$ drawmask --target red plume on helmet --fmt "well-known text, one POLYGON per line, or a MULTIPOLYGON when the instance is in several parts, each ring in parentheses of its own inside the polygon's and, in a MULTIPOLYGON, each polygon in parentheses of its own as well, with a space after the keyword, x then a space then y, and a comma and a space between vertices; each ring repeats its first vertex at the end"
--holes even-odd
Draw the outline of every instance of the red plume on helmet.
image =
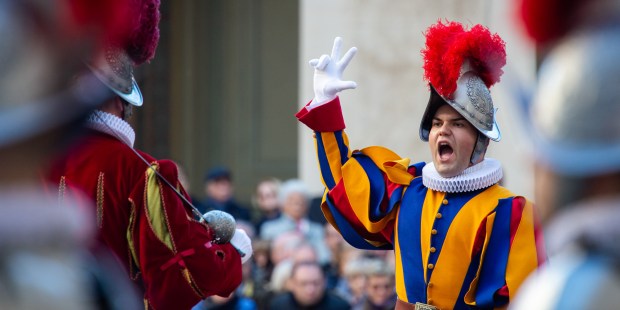
POLYGON ((429 27, 426 33, 426 45, 422 52, 424 63, 424 77, 437 91, 440 95, 446 98, 452 98, 457 86, 457 81, 462 73, 461 68, 467 59, 472 69, 484 82, 488 89, 501 79, 499 78, 503 73, 502 67, 506 64, 505 42, 496 34, 491 34, 487 28, 479 24, 474 26, 470 30, 466 30, 460 23, 452 22, 443 23, 439 20, 438 23, 429 27))
POLYGON ((130 27, 130 33, 125 48, 129 56, 136 66, 150 60, 154 57, 156 48, 159 40, 159 30, 158 26, 160 19, 159 7, 160 5, 160 0, 133 0, 134 4, 130 8, 130 14, 134 22, 130 27))
POLYGON ((582 6, 589 2, 585 0, 518 0, 518 10, 519 16, 527 33, 534 42, 544 44, 549 43, 565 35, 580 20, 577 18, 578 12, 582 10, 582 6))

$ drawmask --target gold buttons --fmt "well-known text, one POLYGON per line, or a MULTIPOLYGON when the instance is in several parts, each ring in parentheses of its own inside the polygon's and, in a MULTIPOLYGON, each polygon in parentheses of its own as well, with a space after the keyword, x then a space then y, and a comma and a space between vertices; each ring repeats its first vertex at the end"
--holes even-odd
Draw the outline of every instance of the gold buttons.
POLYGON ((433 283, 431 282, 428 283, 428 288, 432 288, 433 287, 433 283))
POLYGON ((428 264, 427 268, 428 266, 428 269, 433 269, 434 268, 434 264, 430 263, 432 264, 428 264))
POLYGON ((443 199, 442 203, 443 205, 447 205, 448 204, 448 200, 447 199, 443 199))
POLYGON ((430 298, 428 298, 427 301, 429 305, 432 304, 433 300, 430 298))
POLYGON ((431 233, 432 235, 436 235, 437 234, 437 230, 436 229, 432 229, 431 233))
POLYGON ((441 213, 437 213, 436 216, 437 219, 441 219, 442 218, 442 214, 441 213))
POLYGON ((430 250, 431 253, 435 253, 436 252, 436 248, 435 247, 431 247, 430 250))

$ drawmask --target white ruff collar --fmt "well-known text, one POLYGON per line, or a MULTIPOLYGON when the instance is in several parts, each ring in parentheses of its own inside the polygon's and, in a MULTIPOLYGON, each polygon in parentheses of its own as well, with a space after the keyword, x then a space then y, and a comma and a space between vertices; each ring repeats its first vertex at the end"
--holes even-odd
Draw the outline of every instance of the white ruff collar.
POLYGON ((456 176, 448 178, 442 177, 437 171, 433 163, 426 164, 422 170, 423 184, 427 187, 436 191, 450 193, 469 192, 488 187, 498 182, 502 179, 503 175, 501 164, 499 161, 491 158, 485 158, 483 161, 466 169, 460 174, 456 176))
POLYGON ((132 148, 135 140, 135 133, 130 124, 115 115, 98 110, 90 114, 85 125, 87 127, 110 135, 120 140, 132 148))

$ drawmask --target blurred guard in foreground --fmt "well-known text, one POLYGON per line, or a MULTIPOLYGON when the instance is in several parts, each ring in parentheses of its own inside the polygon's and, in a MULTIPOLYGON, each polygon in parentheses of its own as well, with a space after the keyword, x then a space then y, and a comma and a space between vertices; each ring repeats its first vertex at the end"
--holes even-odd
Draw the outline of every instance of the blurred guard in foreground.
POLYGON ((159 0, 145 0, 141 1, 130 1, 129 16, 132 31, 125 40, 107 42, 102 57, 91 59, 89 65, 92 71, 115 95, 88 117, 86 135, 52 168, 51 179, 58 184, 61 199, 76 189, 86 194, 94 204, 92 222, 96 224, 99 238, 112 249, 126 268, 130 278, 143 288, 145 307, 151 309, 189 309, 202 299, 214 294, 228 296, 241 282, 241 262, 251 256, 250 240, 243 231, 237 230, 229 243, 221 244, 214 242, 214 232, 195 217, 188 196, 178 180, 177 166, 171 161, 155 159, 147 154, 133 149, 135 133, 126 120, 131 114, 131 107, 143 105, 142 95, 133 75, 133 68, 153 58, 159 37, 159 0))
POLYGON ((526 282, 513 309, 617 309, 620 302, 620 188, 620 75, 620 1, 534 1, 522 0, 525 25, 536 42, 545 45, 548 52, 539 72, 539 80, 530 111, 533 129, 531 133, 536 157, 536 202, 547 211, 545 234, 550 255, 549 264, 526 282))
POLYGON ((129 282, 106 252, 94 243, 94 222, 90 220, 90 208, 78 208, 79 197, 65 196, 65 204, 59 207, 56 193, 48 194, 49 187, 41 183, 41 174, 55 155, 63 150, 74 139, 77 126, 92 110, 113 94, 87 70, 82 60, 98 56, 104 38, 115 38, 126 30, 123 22, 124 2, 114 0, 93 4, 89 1, 74 0, 68 1, 0 0, 0 110, 0 309, 138 309, 139 299, 129 282))

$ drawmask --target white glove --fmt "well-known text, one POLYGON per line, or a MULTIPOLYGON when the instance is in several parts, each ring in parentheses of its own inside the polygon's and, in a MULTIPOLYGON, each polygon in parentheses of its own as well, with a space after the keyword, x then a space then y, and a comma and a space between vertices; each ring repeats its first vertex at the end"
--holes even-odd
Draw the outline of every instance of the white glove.
POLYGON ((236 229, 235 233, 229 243, 234 246, 241 255, 241 260, 242 264, 249 260, 253 254, 252 243, 250 239, 245 231, 241 229, 236 229))
POLYGON ((315 96, 311 103, 307 108, 308 110, 321 105, 334 99, 340 91, 348 89, 354 89, 358 85, 353 81, 342 81, 341 78, 343 72, 357 51, 356 47, 350 48, 340 60, 340 51, 342 44, 342 39, 336 36, 331 55, 323 55, 318 59, 313 59, 309 62, 311 66, 315 68, 314 75, 314 92, 315 96))

